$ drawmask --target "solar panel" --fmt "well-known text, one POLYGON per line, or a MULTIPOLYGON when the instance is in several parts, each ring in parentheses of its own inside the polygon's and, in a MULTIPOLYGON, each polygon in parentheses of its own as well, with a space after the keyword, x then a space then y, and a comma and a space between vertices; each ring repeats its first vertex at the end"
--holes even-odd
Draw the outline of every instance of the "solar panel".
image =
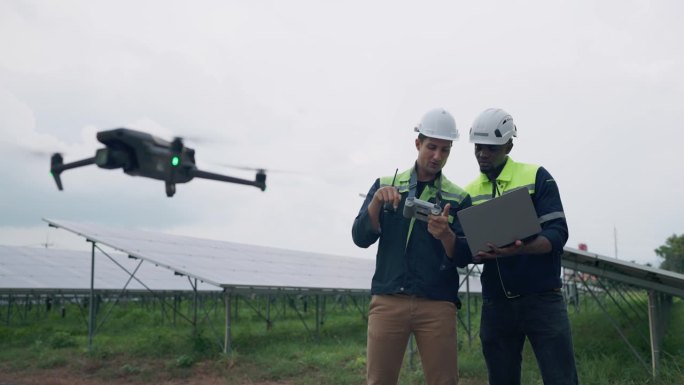
MULTIPOLYGON (((375 267, 375 259, 361 258, 291 250, 198 238, 125 228, 110 227, 100 224, 44 219, 50 225, 61 228, 118 251, 141 259, 158 266, 199 280, 222 288, 233 289, 237 288, 254 289, 264 288, 269 290, 278 289, 353 291, 368 293, 375 267)), ((481 292, 479 279, 470 276, 471 292, 481 292)), ((465 290, 465 285, 460 289, 465 290)))
MULTIPOLYGON (((222 288, 261 288, 360 291, 368 293, 376 261, 368 259, 298 251, 197 238, 131 229, 110 227, 99 224, 46 220, 50 224, 77 234, 118 251, 108 254, 130 272, 134 271, 139 261, 128 257, 128 255, 144 260, 135 276, 153 290, 190 290, 187 278, 173 274, 179 273, 206 283, 200 290, 212 290, 222 288)), ((0 246, 0 289, 88 289, 90 285, 91 253, 87 251, 62 250, 39 248, 0 246)), ((122 288, 129 279, 129 274, 96 250, 95 288, 116 290, 122 288)), ((127 290, 142 290, 146 288, 137 281, 133 280, 128 285, 127 290)), ((479 280, 470 278, 471 291, 479 291, 479 280)))
POLYGON ((131 229, 110 227, 99 224, 46 219, 45 221, 56 227, 75 233, 129 255, 137 257, 154 264, 223 288, 243 287, 348 290, 369 291, 375 260, 368 259, 289 250, 197 238, 131 229))
MULTIPOLYGON (((0 246, 0 290, 55 290, 86 291, 90 289, 91 271, 91 252, 30 247, 0 246)), ((177 276, 165 269, 159 269, 153 265, 142 263, 135 275, 145 286, 133 278, 125 289, 130 290, 147 290, 144 286, 157 291, 186 291, 191 289, 186 277, 177 276)), ((121 290, 129 279, 130 275, 110 259, 96 255, 94 285, 97 290, 121 290)), ((116 253, 107 253, 110 257, 130 272, 134 272, 140 261, 128 258, 126 254, 116 253)), ((200 291, 220 289, 216 287, 204 284, 197 286, 200 291)))

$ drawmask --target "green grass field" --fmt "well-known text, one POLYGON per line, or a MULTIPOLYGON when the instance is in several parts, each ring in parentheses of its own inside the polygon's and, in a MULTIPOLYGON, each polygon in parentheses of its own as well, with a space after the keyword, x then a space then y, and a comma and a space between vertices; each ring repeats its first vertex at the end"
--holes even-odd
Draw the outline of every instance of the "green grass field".
MULTIPOLYGON (((0 379, 3 373, 25 373, 58 368, 103 379, 129 379, 133 381, 155 383, 162 372, 165 378, 188 378, 200 371, 225 378, 226 385, 270 381, 306 385, 361 385, 365 380, 366 297, 356 306, 347 298, 327 299, 321 326, 317 334, 314 301, 308 301, 306 310, 302 298, 284 297, 272 301, 267 309, 266 297, 258 297, 242 298, 232 310, 232 351, 228 356, 222 353, 224 313, 220 300, 207 299, 198 313, 197 329, 180 315, 174 322, 172 312, 160 306, 159 301, 131 301, 111 308, 103 303, 98 313, 98 321, 106 320, 97 329, 92 348, 88 349, 87 308, 74 304, 64 304, 65 318, 55 307, 48 313, 43 306, 15 304, 9 311, 6 305, 0 308, 0 379), (266 309, 270 312, 270 324, 265 321, 266 309)), ((582 384, 684 384, 684 301, 675 298, 668 332, 665 336, 659 378, 651 383, 651 373, 643 368, 596 306, 584 298, 578 308, 570 308, 579 375, 582 384)), ((462 384, 486 384, 486 372, 477 335, 469 342, 465 328, 459 324, 459 362, 462 384)), ((650 360, 648 343, 641 335, 649 332, 646 321, 621 325, 624 333, 643 356, 650 360)), ((422 384, 423 380, 418 355, 409 356, 408 350, 399 384, 422 384)), ((523 384, 542 384, 531 349, 526 345, 523 366, 523 384)), ((186 318, 192 318, 192 304, 186 299, 181 302, 181 313, 186 318)), ((471 322, 477 330, 479 309, 473 308, 471 322)), ((635 305, 646 306, 646 298, 636 297, 635 305)), ((610 309, 612 315, 620 320, 617 309, 610 309)), ((460 314, 465 322, 464 308, 460 314)))

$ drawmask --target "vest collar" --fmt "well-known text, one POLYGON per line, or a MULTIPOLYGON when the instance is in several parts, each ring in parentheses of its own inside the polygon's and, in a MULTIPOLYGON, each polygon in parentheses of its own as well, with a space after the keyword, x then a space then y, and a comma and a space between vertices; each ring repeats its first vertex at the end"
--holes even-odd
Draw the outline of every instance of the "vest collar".
MULTIPOLYGON (((499 174, 496 178, 496 181, 510 182, 513 177, 513 170, 515 166, 516 162, 509 156, 507 156, 505 165, 499 174)), ((486 174, 480 172, 480 182, 483 183, 490 182, 486 174)))

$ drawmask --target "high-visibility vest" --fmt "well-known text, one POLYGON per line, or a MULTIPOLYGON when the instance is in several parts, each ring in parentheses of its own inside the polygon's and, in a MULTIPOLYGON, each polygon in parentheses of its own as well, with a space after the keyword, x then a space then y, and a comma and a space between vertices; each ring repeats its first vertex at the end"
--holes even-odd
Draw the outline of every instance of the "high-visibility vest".
POLYGON ((473 205, 477 205, 511 190, 521 187, 526 187, 531 196, 535 191, 535 184, 537 172, 540 166, 531 164, 518 163, 509 157, 503 169, 496 179, 496 185, 495 187, 485 174, 481 173, 480 176, 466 186, 465 190, 470 194, 473 205))
MULTIPOLYGON (((450 181, 441 173, 439 179, 425 187, 418 199, 426 201, 438 202, 443 208, 446 203, 451 203, 451 207, 454 208, 462 202, 467 195, 466 191, 450 181)), ((380 187, 389 186, 394 186, 402 196, 402 201, 405 201, 410 189, 411 175, 414 169, 413 167, 393 176, 386 176, 379 178, 380 182, 380 187)), ((409 227, 406 242, 408 244, 415 221, 412 217, 409 227)), ((447 221, 451 224, 455 218, 450 214, 447 221)))
MULTIPOLYGON (((525 254, 485 261, 481 279, 484 297, 496 298, 501 297, 513 298, 519 295, 524 294, 545 291, 561 287, 560 271, 561 267, 560 258, 560 252, 545 254, 525 254)), ((504 167, 493 183, 483 174, 466 186, 465 190, 470 194, 473 205, 481 204, 495 197, 517 188, 526 188, 531 196, 536 193, 536 179, 541 166, 515 162, 509 157, 504 167)), ((540 225, 547 222, 565 217, 558 199, 558 204, 553 207, 561 210, 550 212, 539 212, 539 207, 535 204, 540 225)), ((543 183, 555 183, 552 179, 548 179, 543 183)), ((533 195, 533 202, 538 201, 533 195)), ((551 209, 546 207, 541 210, 551 209)))

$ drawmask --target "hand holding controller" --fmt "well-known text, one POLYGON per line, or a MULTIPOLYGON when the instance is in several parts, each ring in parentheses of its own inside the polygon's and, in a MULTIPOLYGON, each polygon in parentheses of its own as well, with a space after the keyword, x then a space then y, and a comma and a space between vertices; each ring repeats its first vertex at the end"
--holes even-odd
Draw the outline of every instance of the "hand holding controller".
POLYGON ((440 215, 442 210, 439 205, 411 197, 406 199, 403 211, 403 216, 408 219, 413 218, 426 222, 428 221, 428 215, 440 215))

